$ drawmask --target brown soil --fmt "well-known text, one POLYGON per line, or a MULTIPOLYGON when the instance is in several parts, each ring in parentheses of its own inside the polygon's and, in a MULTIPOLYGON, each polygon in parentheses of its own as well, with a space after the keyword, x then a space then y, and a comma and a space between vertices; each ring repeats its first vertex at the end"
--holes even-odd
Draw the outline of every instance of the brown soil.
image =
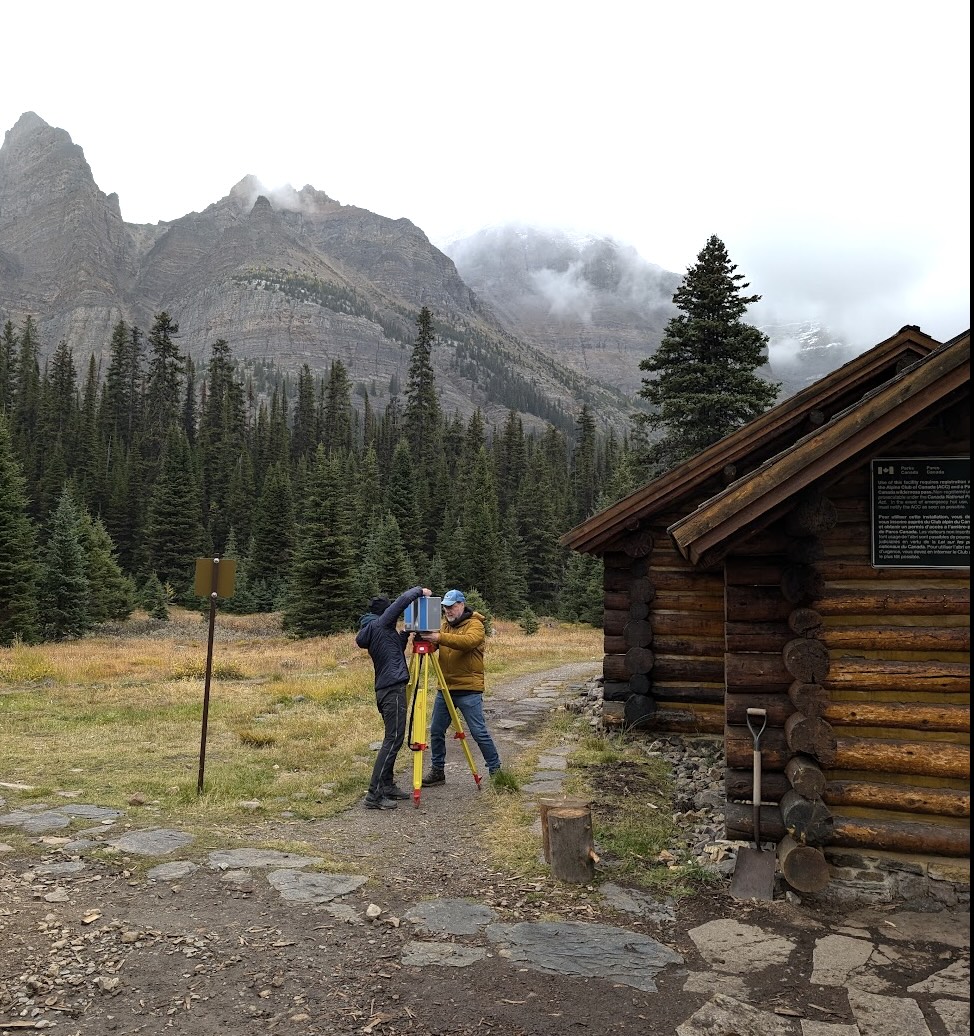
MULTIPOLYGON (((248 844, 264 845, 279 839, 305 844, 370 880, 340 901, 355 908, 354 922, 336 916, 328 906, 286 903, 258 869, 234 881, 205 866, 179 882, 153 882, 133 875, 134 861, 94 862, 74 875, 41 878, 30 870, 30 860, 0 860, 0 1034, 55 1026, 54 1036, 100 1036, 108 1034, 264 1036, 278 1032, 304 1036, 397 1036, 406 1032, 426 1036, 528 1036, 673 1034, 711 994, 684 992, 688 972, 708 971, 687 932, 716 917, 750 918, 797 941, 806 968, 814 939, 829 920, 783 902, 744 906, 728 897, 726 886, 672 905, 672 918, 657 920, 612 910, 598 888, 612 873, 599 873, 593 887, 519 878, 488 867, 482 833, 490 789, 478 788, 458 753, 448 763, 446 785, 422 791, 419 808, 408 802, 387 813, 356 807, 328 821, 255 821, 248 844), (684 956, 685 964, 664 969, 653 994, 602 979, 542 973, 507 961, 482 934, 457 937, 428 933, 405 917, 411 906, 433 897, 463 897, 492 909, 498 921, 575 920, 612 924, 657 939, 684 956), (487 947, 487 957, 469 967, 403 966, 403 946, 417 939, 487 947)), ((789 968, 747 977, 750 1002, 771 1011, 803 997, 789 968)), ((852 1023, 843 989, 815 989, 816 1018, 839 1025, 852 1023)), ((510 758, 519 746, 498 736, 502 754, 510 758)))

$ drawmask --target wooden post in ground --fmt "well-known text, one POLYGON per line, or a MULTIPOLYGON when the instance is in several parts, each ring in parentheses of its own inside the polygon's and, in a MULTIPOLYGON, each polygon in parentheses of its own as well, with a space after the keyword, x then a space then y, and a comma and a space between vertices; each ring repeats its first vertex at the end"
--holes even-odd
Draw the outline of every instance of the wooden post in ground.
POLYGON ((594 879, 594 866, 599 858, 594 850, 591 808, 585 807, 561 807, 548 808, 546 815, 550 853, 550 862, 553 876, 559 880, 586 885, 594 879))

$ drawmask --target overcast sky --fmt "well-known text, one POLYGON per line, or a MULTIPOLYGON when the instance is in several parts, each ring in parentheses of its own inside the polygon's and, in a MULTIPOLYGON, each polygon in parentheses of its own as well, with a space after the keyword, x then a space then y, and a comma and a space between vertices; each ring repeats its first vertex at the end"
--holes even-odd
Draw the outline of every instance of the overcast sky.
POLYGON ((176 0, 163 4, 39 2, 4 9, 0 131, 9 130, 26 110, 67 132, 84 153, 100 190, 118 194, 125 221, 150 224, 202 210, 251 173, 269 187, 311 185, 336 200, 416 223, 437 246, 486 226, 512 222, 611 236, 667 270, 684 273, 713 233, 722 239, 752 292, 764 296, 753 320, 816 318, 863 349, 914 323, 941 341, 970 327, 969 0, 821 0, 817 3, 623 0, 527 0, 466 4, 451 0, 305 2, 260 5, 176 0))

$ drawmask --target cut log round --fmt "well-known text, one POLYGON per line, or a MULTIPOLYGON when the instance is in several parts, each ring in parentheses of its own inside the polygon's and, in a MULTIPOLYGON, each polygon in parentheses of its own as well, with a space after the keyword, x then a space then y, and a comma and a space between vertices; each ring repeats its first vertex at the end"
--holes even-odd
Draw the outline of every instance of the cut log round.
POLYGON ((799 754, 792 757, 788 762, 785 768, 785 773, 793 789, 805 798, 812 799, 821 797, 826 787, 826 778, 821 768, 815 759, 807 755, 799 754))
POLYGON ((645 529, 627 536, 623 545, 623 549, 626 554, 632 557, 644 557, 652 551, 655 541, 651 530, 645 529))
POLYGON ((629 689, 632 694, 647 695, 651 693, 651 683, 649 675, 645 673, 636 673, 630 677, 629 684, 629 689))
POLYGON ((653 641, 653 628, 648 620, 629 620, 622 631, 626 644, 630 647, 648 647, 653 641))
POLYGON ((808 683, 823 683, 829 672, 829 652, 827 647, 818 640, 803 638, 796 638, 787 643, 781 653, 785 667, 796 680, 808 683))
POLYGON ((819 892, 827 886, 830 878, 829 867, 824 854, 819 848, 801 844, 787 834, 777 846, 779 866, 783 877, 797 891, 809 893, 819 892))
POLYGON ((820 684, 795 681, 788 687, 788 695, 791 702, 798 711, 809 717, 821 717, 829 703, 829 696, 825 690, 820 684))
POLYGON ((801 714, 796 712, 789 716, 784 725, 785 738, 789 748, 794 753, 804 753, 812 757, 828 768, 835 763, 837 740, 832 726, 823 720, 801 714))
POLYGON ((654 663, 654 652, 646 647, 639 646, 629 648, 625 654, 625 665, 631 675, 646 674, 652 671, 654 663))
POLYGON ((795 609, 788 617, 788 627, 796 634, 800 636, 810 636, 823 628, 823 621, 821 615, 811 608, 804 607, 795 609))
POLYGON ((834 822, 832 813, 821 799, 807 799, 791 789, 783 796, 779 805, 783 824, 787 832, 803 845, 821 846, 829 844, 834 830, 834 822))

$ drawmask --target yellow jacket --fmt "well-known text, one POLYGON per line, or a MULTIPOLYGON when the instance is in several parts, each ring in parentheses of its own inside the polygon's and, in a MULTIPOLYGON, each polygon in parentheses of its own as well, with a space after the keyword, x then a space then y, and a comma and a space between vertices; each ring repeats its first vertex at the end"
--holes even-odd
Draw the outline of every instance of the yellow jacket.
POLYGON ((449 692, 483 692, 485 687, 484 674, 484 650, 486 639, 484 616, 466 607, 459 623, 452 625, 444 618, 441 623, 438 648, 439 664, 449 692))

